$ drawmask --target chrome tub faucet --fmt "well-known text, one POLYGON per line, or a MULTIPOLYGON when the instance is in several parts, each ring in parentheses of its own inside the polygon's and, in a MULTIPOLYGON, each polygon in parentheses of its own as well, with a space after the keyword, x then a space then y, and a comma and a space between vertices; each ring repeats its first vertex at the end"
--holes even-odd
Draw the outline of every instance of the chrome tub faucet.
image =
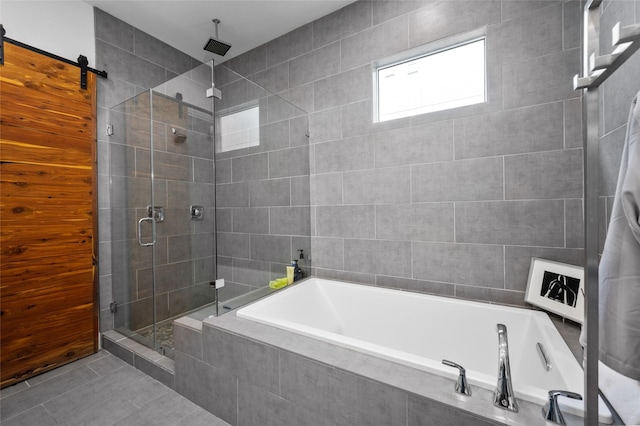
POLYGON ((496 329, 497 329, 499 344, 499 359, 497 385, 494 397, 494 406, 514 412, 518 412, 518 406, 513 391, 509 359, 508 341, 507 336, 507 327, 503 324, 497 324, 496 329))

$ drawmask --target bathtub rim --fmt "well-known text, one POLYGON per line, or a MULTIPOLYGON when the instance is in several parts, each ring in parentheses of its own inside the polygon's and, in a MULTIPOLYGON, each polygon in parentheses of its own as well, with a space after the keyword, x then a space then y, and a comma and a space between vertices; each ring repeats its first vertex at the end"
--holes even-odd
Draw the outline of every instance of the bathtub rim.
MULTIPOLYGON (((195 331, 205 332, 208 327, 301 356, 317 363, 354 374, 367 379, 391 386, 414 395, 436 401, 485 420, 507 424, 532 425, 545 423, 540 413, 543 406, 525 401, 519 401, 519 413, 512 413, 493 406, 493 392, 477 387, 473 387, 473 396, 469 397, 458 395, 453 392, 455 380, 430 373, 350 349, 275 327, 225 313, 217 317, 212 316, 197 324, 188 317, 184 317, 176 321, 179 325, 187 327, 195 331)), ((569 426, 583 425, 583 418, 565 412, 565 419, 569 426)))
MULTIPOLYGON (((267 307, 278 299, 264 297, 236 310, 236 316, 268 325, 337 345, 402 364, 418 370, 422 370, 456 380, 459 373, 453 369, 443 368, 438 360, 426 359, 428 364, 424 364, 425 358, 410 353, 349 337, 343 335, 282 319, 257 319, 251 308, 259 303, 267 307), (353 345, 354 340, 359 345, 353 345)), ((369 285, 332 280, 315 277, 304 281, 312 281, 320 283, 327 282, 348 286, 352 285, 361 286, 382 293, 396 293, 401 292, 404 296, 422 298, 439 301, 443 299, 441 296, 369 285)), ((462 305, 478 307, 483 309, 490 305, 493 310, 512 312, 521 308, 510 306, 466 300, 450 297, 445 297, 446 302, 455 305, 462 305)), ((480 382, 494 382, 496 378, 494 374, 488 374, 467 370, 467 378, 470 384, 475 387, 482 386, 486 389, 487 384, 480 384, 480 382)), ((549 317, 544 311, 523 309, 528 315, 541 318, 541 321, 550 321, 549 317)), ((567 344, 559 334, 551 337, 559 344, 567 344)), ((284 287, 290 291, 300 291, 300 286, 295 289, 291 287, 284 287)), ((525 385, 521 391, 530 391, 529 385, 525 385)))
MULTIPOLYGON (((422 371, 434 376, 441 376, 453 380, 457 378, 457 372, 440 369, 434 366, 426 368, 413 366, 409 363, 398 361, 390 358, 385 355, 375 353, 375 348, 381 346, 363 341, 367 349, 374 348, 374 354, 354 348, 348 341, 349 339, 333 333, 298 324, 279 319, 280 324, 255 319, 250 316, 242 316, 238 313, 243 310, 251 311, 251 306, 259 303, 268 304, 269 296, 276 296, 283 291, 295 289, 298 285, 308 281, 331 282, 340 285, 351 285, 360 286, 382 292, 403 293, 408 296, 414 295, 431 299, 444 299, 451 304, 463 304, 485 308, 490 305, 492 309, 509 311, 522 310, 535 317, 540 317, 554 326, 557 336, 552 336, 553 339, 559 339, 558 343, 565 345, 577 362, 577 366, 581 368, 580 360, 571 349, 566 337, 558 328, 558 324, 552 320, 551 314, 540 309, 489 302, 456 298, 451 296, 426 293, 362 283, 317 277, 312 276, 288 286, 276 292, 270 293, 243 306, 234 310, 235 316, 243 320, 261 324, 293 334, 344 348, 354 352, 360 353, 398 365, 402 365, 417 371, 422 371), (284 323, 285 327, 280 326, 284 323)), ((582 401, 561 398, 560 403, 564 410, 564 415, 574 415, 581 420, 583 417, 574 413, 583 412, 582 401)), ((615 416, 611 414, 612 408, 599 397, 601 414, 599 418, 605 424, 611 424, 615 416)), ((474 377, 470 381, 474 389, 483 389, 489 391, 493 396, 493 391, 477 384, 474 377)), ((538 405, 538 401, 534 401, 527 397, 526 399, 521 396, 517 401, 538 405)), ((385 352, 393 352, 406 353, 388 348, 385 352)), ((530 390, 530 385, 525 385, 521 391, 530 390)))
MULTIPOLYGON (((249 319, 241 318, 230 312, 237 312, 240 308, 225 312, 218 317, 212 316, 202 321, 202 327, 211 327, 290 352, 329 366, 354 373, 366 378, 390 385, 402 390, 446 404, 468 413, 506 424, 535 424, 542 419, 540 415, 541 405, 520 399, 520 413, 512 413, 492 406, 493 392, 474 385, 474 396, 469 398, 453 394, 454 379, 422 370, 352 349, 346 348, 298 333, 249 319), (399 377, 389 377, 388 371, 403 370, 399 377)), ((383 290, 397 291, 452 300, 460 300, 454 297, 349 281, 316 277, 308 277, 303 280, 248 303, 243 308, 262 301, 269 297, 296 287, 300 283, 313 279, 365 286, 383 290)), ((466 302, 494 307, 519 308, 545 315, 542 311, 525 307, 462 299, 466 302)), ((566 325, 553 320, 553 316, 549 316, 554 326, 568 346, 567 335, 572 333, 559 329, 566 325)), ((583 425, 583 418, 569 413, 564 413, 567 419, 574 419, 569 424, 583 425)), ((193 328, 193 324, 180 324, 193 328)), ((570 323, 566 327, 576 327, 570 323)))

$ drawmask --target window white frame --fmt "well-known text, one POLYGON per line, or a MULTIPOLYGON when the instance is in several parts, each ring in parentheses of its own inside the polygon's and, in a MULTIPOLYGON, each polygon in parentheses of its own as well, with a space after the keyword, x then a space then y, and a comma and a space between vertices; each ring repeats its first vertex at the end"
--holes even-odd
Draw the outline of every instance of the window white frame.
POLYGON ((260 145, 260 104, 252 102, 228 109, 218 114, 217 119, 216 152, 220 153, 258 146, 260 145), (248 113, 251 114, 257 114, 257 120, 254 127, 239 129, 232 133, 224 133, 225 126, 223 122, 235 116, 241 116, 248 113), (225 136, 234 134, 237 136, 244 136, 245 141, 235 141, 230 144, 225 143, 225 136), (252 132, 256 134, 251 135, 252 132))
MULTIPOLYGON (((417 60, 464 46, 477 41, 484 41, 484 97, 482 102, 474 102, 468 105, 483 103, 487 103, 487 67, 486 40, 486 29, 484 27, 476 30, 451 36, 404 51, 372 63, 373 98, 373 123, 394 119, 391 118, 380 120, 380 106, 379 80, 381 71, 394 66, 417 60)), ((406 117, 420 114, 464 107, 465 105, 459 106, 429 109, 428 111, 420 112, 413 114, 407 114, 406 117)))

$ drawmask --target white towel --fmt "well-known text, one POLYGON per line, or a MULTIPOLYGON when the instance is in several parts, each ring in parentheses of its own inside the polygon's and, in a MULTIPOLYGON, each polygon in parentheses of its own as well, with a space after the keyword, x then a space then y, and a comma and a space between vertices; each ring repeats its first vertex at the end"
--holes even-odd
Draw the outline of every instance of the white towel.
POLYGON ((640 109, 640 92, 633 101, 631 108, 611 219, 599 268, 599 316, 600 320, 599 359, 612 369, 623 375, 635 380, 640 380, 640 109))

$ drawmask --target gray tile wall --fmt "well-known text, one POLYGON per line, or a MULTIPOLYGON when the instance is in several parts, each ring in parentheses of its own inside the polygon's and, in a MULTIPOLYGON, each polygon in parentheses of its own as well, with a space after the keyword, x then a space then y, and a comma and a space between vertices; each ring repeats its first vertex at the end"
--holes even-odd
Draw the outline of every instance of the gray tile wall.
MULTIPOLYGON (((290 74, 287 62, 268 68, 253 65, 256 58, 265 58, 261 48, 242 57, 240 68, 250 67, 254 72, 250 81, 221 65, 216 67, 216 85, 222 92, 222 99, 215 104, 216 117, 233 112, 244 107, 258 105, 260 109, 260 146, 220 152, 220 138, 216 142, 216 177, 217 249, 219 269, 218 278, 225 278, 225 287, 218 293, 222 301, 269 284, 270 280, 286 276, 286 268, 302 249, 306 253, 310 252, 310 223, 308 114, 265 88, 279 92, 284 96, 296 97, 288 91, 290 74), (260 87, 254 81, 265 86, 260 87)), ((290 35, 290 41, 280 40, 273 45, 267 45, 266 50, 277 56, 280 44, 294 43, 293 49, 307 49, 304 44, 296 45, 297 35, 290 35)), ((307 34, 311 27, 298 30, 300 34, 307 34)), ((318 59, 311 58, 309 64, 318 59)))
MULTIPOLYGON (((145 207, 149 202, 149 126, 148 96, 141 97, 135 107, 125 111, 124 106, 109 117, 109 110, 120 103, 189 71, 199 65, 198 61, 95 7, 96 68, 108 71, 108 79, 98 79, 98 171, 99 223, 100 327, 103 332, 114 328, 114 318, 109 309, 109 303, 115 300, 122 306, 120 312, 128 312, 124 305, 130 302, 140 308, 131 311, 129 319, 133 328, 148 324, 151 317, 150 252, 138 250, 135 225, 143 213, 130 206, 145 207), (115 125, 114 136, 108 137, 105 130, 108 123, 115 125), (127 290, 122 285, 126 277, 132 284, 127 290), (131 259, 131 268, 125 267, 131 259), (132 111, 143 112, 136 116, 132 111)), ((175 104, 164 102, 165 109, 156 109, 157 121, 154 125, 154 145, 157 149, 155 173, 158 180, 155 189, 157 204, 167 206, 167 221, 159 226, 157 262, 162 267, 158 275, 164 293, 158 300, 160 318, 176 315, 190 307, 209 291, 208 286, 199 285, 199 292, 189 292, 187 286, 205 283, 213 277, 213 215, 204 215, 208 219, 194 225, 185 215, 190 203, 213 207, 213 146, 208 124, 186 114, 183 120, 175 120, 165 113, 176 112, 175 104), (186 133, 189 141, 183 145, 173 144, 171 130, 173 126, 186 133)), ((203 74, 185 74, 194 81, 202 81, 203 74)))
MULTIPOLYGON (((521 304, 531 255, 578 264, 582 260, 581 153, 581 106, 578 94, 570 90, 571 76, 579 70, 581 6, 578 1, 472 3, 475 14, 456 12, 454 6, 439 1, 385 2, 360 1, 229 61, 227 65, 311 112, 310 194, 300 193, 311 200, 311 230, 316 275, 404 288, 409 284, 422 291, 521 304), (486 25, 490 68, 488 105, 425 115, 383 123, 372 123, 368 61, 445 35, 486 25), (450 245, 448 262, 455 268, 463 268, 470 252, 491 253, 492 261, 462 279, 459 274, 439 270, 438 263, 424 255, 425 247, 450 245), (383 254, 389 246, 372 242, 402 241, 409 244, 410 272, 383 254), (368 254, 387 263, 378 267, 390 274, 363 270, 367 262, 349 248, 368 246, 368 254), (399 33, 402 40, 381 38, 380 44, 369 43, 382 30, 399 33), (485 229, 497 212, 507 221, 494 231, 485 229), (428 22, 433 10, 442 11, 441 23, 428 22), (468 184, 446 189, 452 180, 468 184), (395 174, 393 168, 410 175, 408 185, 404 173, 395 174)), ((165 50, 144 47, 150 40, 128 25, 96 9, 96 32, 99 67, 107 70, 111 78, 99 81, 99 130, 105 127, 107 108, 192 66, 182 54, 169 55, 181 59, 170 63, 148 55, 165 50)), ((229 205, 220 211, 217 226, 222 238, 235 242, 222 252, 247 260, 251 254, 250 235, 234 232, 234 207, 261 207, 265 209, 294 205, 295 178, 233 181, 233 157, 216 163, 217 190, 229 205)), ((628 105, 639 87, 640 61, 636 55, 602 87, 603 212, 610 210, 625 133, 628 105)), ((111 228, 110 205, 119 201, 108 196, 109 156, 121 154, 112 150, 103 132, 99 131, 100 243, 101 318, 104 330, 112 327, 108 307, 111 296, 111 228)), ((616 22, 631 23, 640 20, 637 1, 604 3, 602 26, 609 29, 616 22)), ((280 133, 269 142, 284 150, 286 127, 295 128, 294 119, 266 124, 264 133, 280 133)), ((235 86, 247 93, 233 77, 218 76, 220 82, 228 85, 226 95, 235 86)), ((232 271, 232 258, 221 258, 221 270, 232 271)), ((248 213, 239 209, 235 226, 241 226, 248 213)), ((600 51, 610 51, 605 39, 600 51)), ((269 277, 280 274, 278 265, 269 277)))
MULTIPOLYGON (((580 41, 581 7, 579 1, 553 1, 535 2, 488 1, 456 2, 432 0, 406 2, 361 0, 225 63, 251 79, 268 74, 281 74, 276 91, 289 101, 293 92, 307 96, 297 101, 310 108, 312 252, 314 275, 475 299, 522 305, 531 255, 582 264, 582 148, 580 92, 572 91, 572 76, 580 71, 580 41), (486 26, 488 69, 488 103, 380 123, 372 122, 371 61, 447 36, 486 26)), ((620 93, 627 84, 604 89, 620 93)), ((617 127, 620 119, 608 118, 617 127)))

